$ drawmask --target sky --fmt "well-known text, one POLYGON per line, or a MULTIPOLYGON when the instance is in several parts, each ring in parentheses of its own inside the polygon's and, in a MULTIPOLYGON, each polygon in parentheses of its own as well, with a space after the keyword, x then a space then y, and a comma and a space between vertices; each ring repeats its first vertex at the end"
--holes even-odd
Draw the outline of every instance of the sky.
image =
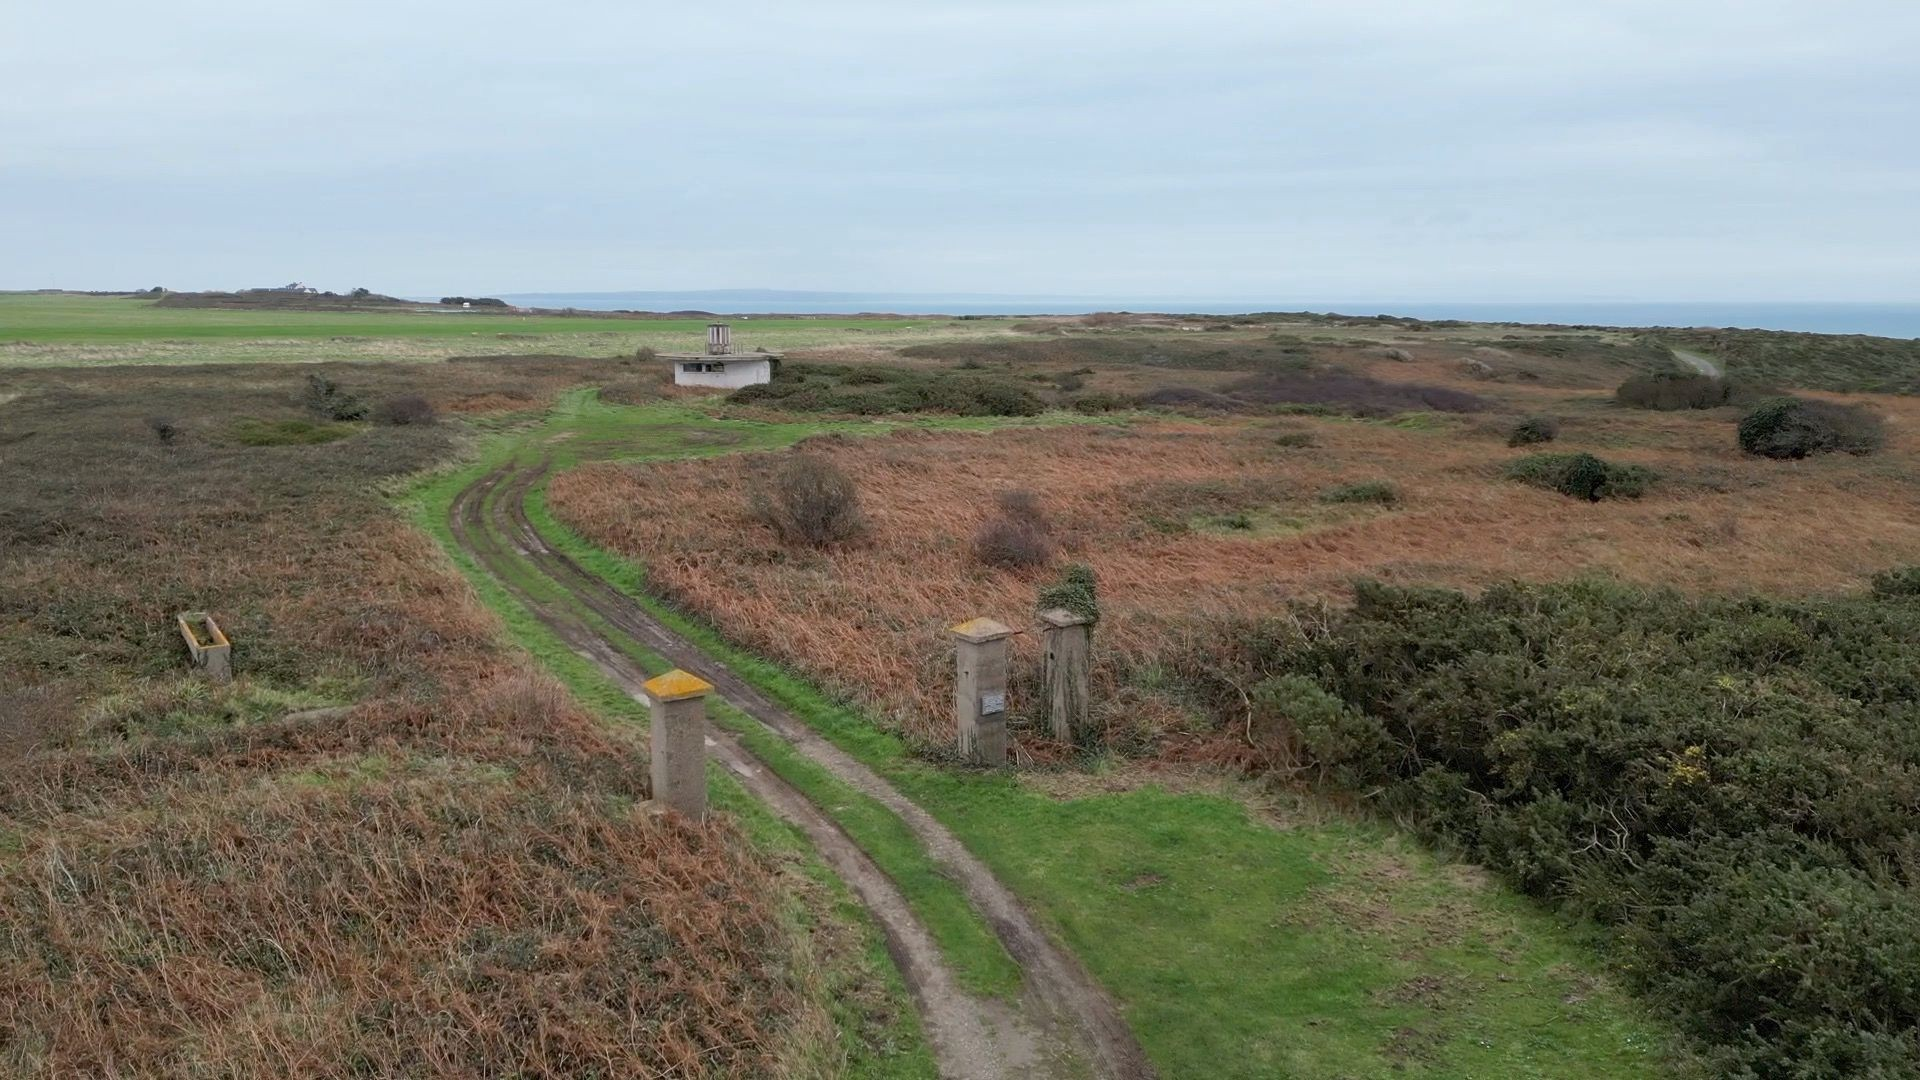
POLYGON ((403 294, 734 288, 1290 299, 1920 301, 1920 5, 1909 0, 1553 0, 1165 2, 527 2, 10 3, 0 25, 0 288, 235 288, 292 282, 403 294))

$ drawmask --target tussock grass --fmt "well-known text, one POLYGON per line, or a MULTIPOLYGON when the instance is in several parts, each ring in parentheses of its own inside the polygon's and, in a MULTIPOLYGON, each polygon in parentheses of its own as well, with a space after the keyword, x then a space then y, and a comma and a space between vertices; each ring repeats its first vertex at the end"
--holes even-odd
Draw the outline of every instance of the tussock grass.
MULTIPOLYGON (((1736 452, 1725 424, 1692 414, 1608 412, 1606 425, 1579 428, 1621 442, 1608 459, 1661 472, 1670 480, 1636 499, 1587 504, 1500 480, 1510 453, 1493 440, 1461 439, 1455 432, 1302 417, 1289 422, 1313 438, 1311 451, 1278 448, 1262 430, 1210 423, 1144 422, 1121 428, 1014 430, 991 435, 914 433, 816 446, 857 482, 872 542, 799 560, 780 557, 778 539, 744 515, 746 463, 591 464, 554 477, 549 494, 556 515, 589 539, 647 564, 652 588, 736 634, 743 644, 807 671, 931 746, 946 741, 943 626, 978 614, 1019 624, 1031 606, 1031 586, 1014 575, 984 573, 972 556, 970 539, 993 517, 1001 490, 1030 489, 1045 505, 1059 559, 1089 561, 1101 580, 1108 608, 1095 675, 1111 736, 1123 742, 1174 737, 1195 725, 1174 700, 1124 694, 1130 675, 1191 631, 1189 619, 1274 610, 1301 596, 1341 597, 1355 575, 1474 588, 1505 579, 1551 580, 1582 570, 1697 590, 1847 590, 1866 573, 1920 553, 1920 494, 1890 462, 1914 460, 1910 443, 1865 460, 1831 454, 1790 472, 1736 452), (1357 476, 1385 476, 1419 502, 1394 514, 1335 512, 1314 495, 1357 476), (1251 527, 1194 529, 1188 522, 1236 516, 1251 527), (870 640, 840 633, 848 625, 870 626, 870 640), (1844 533, 1826 527, 1834 519, 1854 522, 1844 533), (707 492, 691 504, 673 492, 707 492)), ((1014 714, 1024 736, 1039 730, 1030 711, 1014 714)), ((1031 659, 1032 642, 1021 637, 1015 655, 1031 659)))
MULTIPOLYGON (((222 445, 228 416, 298 414, 299 369, 214 372, 98 371, 0 377, 31 392, 7 407, 20 436, 0 451, 0 763, 0 1047, 0 1071, 12 1075, 194 1074, 281 1075, 669 1074, 758 1076, 833 1032, 817 998, 778 867, 723 819, 695 828, 637 812, 647 790, 644 754, 631 736, 608 729, 498 640, 498 624, 380 495, 405 477, 449 459, 463 438, 456 425, 368 427, 349 440, 273 448, 222 445), (236 684, 212 689, 187 674, 172 612, 215 610, 235 643, 236 684), (154 409, 177 421, 179 435, 164 445, 145 426, 154 409), (301 720, 304 709, 340 703, 352 711, 301 720)), ((451 366, 432 393, 455 397, 514 382, 550 397, 562 377, 478 363, 451 366)), ((412 373, 339 366, 335 377, 356 392, 415 382, 412 373)), ((578 364, 570 378, 617 378, 619 364, 578 364)))
MULTIPOLYGON (((349 437, 359 429, 348 423, 301 420, 297 419, 273 420, 256 420, 242 420, 231 427, 229 434, 232 440, 240 445, 253 447, 318 445, 349 437)), ((172 442, 170 437, 162 440, 172 442)))
MULTIPOLYGON (((974 851, 1059 926, 1065 939, 1128 1007, 1129 1020, 1163 1074, 1261 1077, 1296 1068, 1316 1073, 1392 1071, 1415 1063, 1399 1033, 1418 1028, 1417 1062, 1433 1076, 1462 1077, 1503 1069, 1559 1076, 1626 1077, 1664 1074, 1668 1035, 1629 1009, 1573 942, 1463 868, 1444 869, 1377 827, 1337 823, 1275 829, 1218 795, 1170 792, 1094 771, 1066 803, 1044 792, 1044 779, 929 768, 861 713, 646 596, 640 569, 591 547, 547 516, 548 504, 536 498, 532 516, 542 532, 595 572, 637 594, 660 616, 950 825, 974 851)), ((884 453, 900 440, 878 439, 865 444, 884 453)))

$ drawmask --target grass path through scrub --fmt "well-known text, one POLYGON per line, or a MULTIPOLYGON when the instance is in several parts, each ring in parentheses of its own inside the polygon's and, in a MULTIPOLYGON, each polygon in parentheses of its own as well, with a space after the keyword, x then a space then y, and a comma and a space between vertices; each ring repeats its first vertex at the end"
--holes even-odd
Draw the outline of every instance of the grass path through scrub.
MULTIPOLYGON (((1072 1009, 1053 1008, 1054 970, 1034 967, 1048 959, 1044 938, 1032 931, 1021 952, 1026 971, 1010 959, 955 887, 967 868, 934 864, 917 836, 866 791, 855 791, 772 739, 749 718, 715 701, 713 709, 724 730, 709 738, 710 754, 782 817, 799 826, 886 928, 891 950, 917 999, 944 1074, 969 1077, 1086 1076, 1085 1056, 1070 1046, 1083 1017, 1099 1011, 1076 999, 1072 1009), (750 742, 785 783, 774 780, 738 746, 750 742)), ((669 666, 620 622, 620 614, 588 593, 569 593, 561 576, 537 557, 538 541, 517 531, 513 512, 524 496, 525 473, 509 462, 469 483, 466 474, 436 482, 421 503, 431 529, 462 556, 463 570, 485 569, 516 605, 631 694, 646 677, 669 666)), ((806 433, 768 431, 766 425, 748 425, 746 430, 762 440, 806 433)), ((1140 1076, 1143 1070, 1124 1066, 1097 1070, 1101 1076, 1140 1076)), ((1000 912, 995 927, 1019 922, 1018 913, 1000 912)), ((688 413, 691 428, 712 434, 688 413)))
MULTIPOLYGON (((1102 777, 952 771, 914 759, 900 741, 793 676, 739 650, 646 597, 640 569, 585 544, 551 517, 538 486, 527 492, 526 518, 545 542, 624 593, 937 818, 1034 909, 1114 995, 1162 1076, 1433 1076, 1637 1077, 1662 1074, 1668 1034, 1599 975, 1577 932, 1464 868, 1445 865, 1385 828, 1318 813, 1280 827, 1252 815, 1243 800, 1116 781, 1104 791, 1102 777)), ((657 407, 624 409, 577 400, 524 440, 579 459, 715 452, 779 444, 764 432, 726 445, 663 445, 673 424, 698 423, 685 413, 673 421, 657 407)))

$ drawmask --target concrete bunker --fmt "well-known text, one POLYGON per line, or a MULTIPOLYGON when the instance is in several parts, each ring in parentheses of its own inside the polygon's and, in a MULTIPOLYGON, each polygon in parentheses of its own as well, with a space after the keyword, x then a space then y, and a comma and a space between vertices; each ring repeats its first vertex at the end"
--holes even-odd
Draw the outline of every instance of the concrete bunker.
POLYGON ((783 354, 760 349, 745 353, 735 352, 729 324, 716 322, 708 326, 705 350, 698 353, 663 353, 658 356, 670 365, 675 385, 728 389, 734 389, 770 382, 783 354))

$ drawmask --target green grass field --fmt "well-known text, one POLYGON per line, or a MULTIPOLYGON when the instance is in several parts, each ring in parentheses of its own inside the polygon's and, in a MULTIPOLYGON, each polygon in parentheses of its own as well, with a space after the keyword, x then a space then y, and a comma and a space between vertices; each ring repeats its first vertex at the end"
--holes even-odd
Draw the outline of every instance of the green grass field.
MULTIPOLYGON (((544 353, 567 355, 615 355, 646 347, 661 351, 696 350, 703 346, 705 319, 657 320, 500 314, 469 311, 380 311, 348 312, 160 308, 151 299, 64 294, 0 293, 0 367, 117 364, 349 360, 433 360, 461 354, 544 353)), ((737 346, 780 351, 874 341, 892 346, 1000 332, 1000 320, 809 318, 760 318, 734 321, 737 346)))

